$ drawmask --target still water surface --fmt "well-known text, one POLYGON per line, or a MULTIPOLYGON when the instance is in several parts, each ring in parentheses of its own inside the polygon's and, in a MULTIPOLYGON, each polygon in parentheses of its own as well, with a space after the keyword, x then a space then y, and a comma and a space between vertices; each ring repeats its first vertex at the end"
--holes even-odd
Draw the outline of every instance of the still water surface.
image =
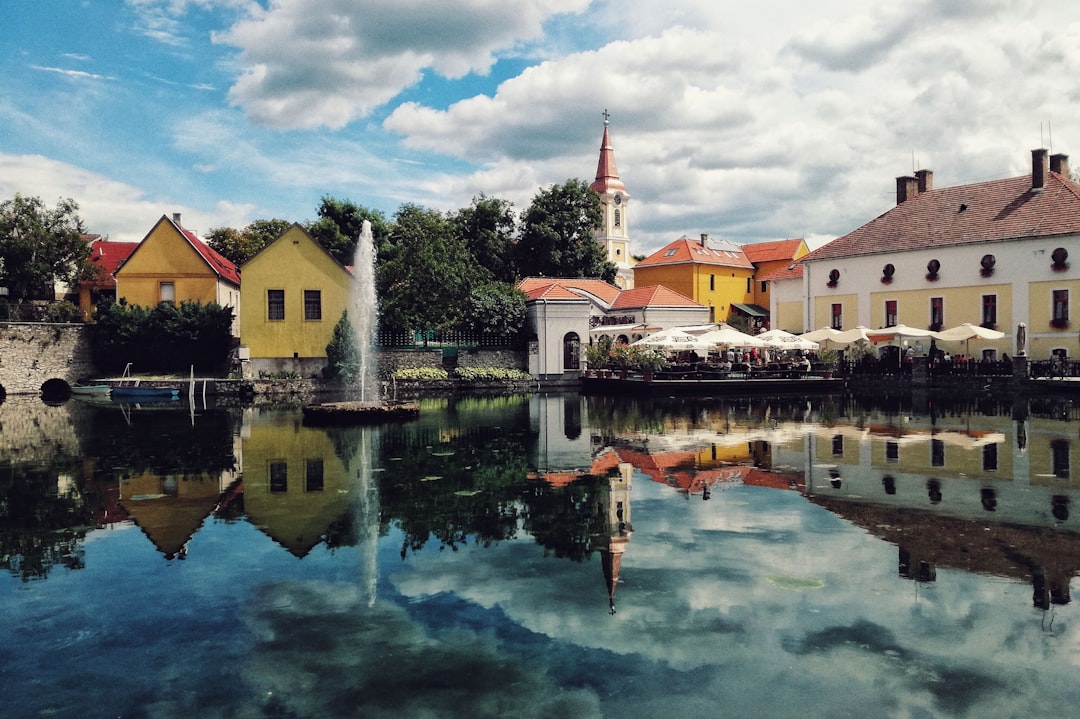
POLYGON ((957 717, 1072 716, 1080 702, 1080 631, 1069 585, 1080 569, 1080 426, 1069 402, 1057 398, 1001 404, 985 396, 943 403, 922 397, 879 402, 840 397, 636 401, 558 395, 426 401, 418 421, 373 429, 305 427, 298 408, 168 409, 9 399, 0 412, 0 717, 957 717))

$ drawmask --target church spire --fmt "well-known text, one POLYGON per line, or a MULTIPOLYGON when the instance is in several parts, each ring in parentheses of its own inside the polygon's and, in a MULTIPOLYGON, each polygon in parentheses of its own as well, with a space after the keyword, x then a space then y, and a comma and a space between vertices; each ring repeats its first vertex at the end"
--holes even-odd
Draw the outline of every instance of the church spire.
POLYGON ((625 191, 625 186, 620 179, 616 165, 613 146, 611 142, 608 128, 610 115, 606 109, 603 113, 604 119, 604 129, 596 177, 590 188, 601 194, 625 191))

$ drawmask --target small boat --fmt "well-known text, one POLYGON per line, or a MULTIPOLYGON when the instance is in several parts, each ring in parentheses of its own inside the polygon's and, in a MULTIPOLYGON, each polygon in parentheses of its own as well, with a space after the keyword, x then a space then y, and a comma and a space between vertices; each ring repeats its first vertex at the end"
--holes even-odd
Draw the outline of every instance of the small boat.
POLYGON ((134 386, 118 386, 112 388, 111 397, 115 400, 123 400, 160 401, 177 400, 179 397, 179 389, 175 389, 164 387, 134 386))
POLYGON ((71 387, 71 394, 84 397, 101 397, 108 396, 113 388, 109 385, 105 384, 83 385, 77 384, 71 387))

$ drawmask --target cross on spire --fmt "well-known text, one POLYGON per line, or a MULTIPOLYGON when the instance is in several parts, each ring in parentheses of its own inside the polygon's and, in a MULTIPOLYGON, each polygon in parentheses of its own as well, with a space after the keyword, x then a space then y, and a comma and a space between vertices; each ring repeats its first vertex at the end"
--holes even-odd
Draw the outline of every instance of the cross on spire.
POLYGON ((606 108, 605 109, 602 113, 602 114, 604 118, 604 125, 608 127, 610 114, 606 108))

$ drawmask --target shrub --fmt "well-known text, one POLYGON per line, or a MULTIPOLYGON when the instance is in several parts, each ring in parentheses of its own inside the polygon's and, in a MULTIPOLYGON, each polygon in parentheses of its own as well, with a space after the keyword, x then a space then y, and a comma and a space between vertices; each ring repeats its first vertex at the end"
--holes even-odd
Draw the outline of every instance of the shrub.
POLYGON ((49 304, 45 311, 45 321, 53 323, 71 323, 79 320, 80 316, 79 308, 70 301, 64 300, 65 301, 56 302, 49 304))
POLYGON ((459 379, 467 381, 510 381, 531 380, 531 375, 519 369, 514 369, 491 367, 459 367, 454 370, 454 376, 459 379))
POLYGON ((402 368, 395 371, 393 378, 400 380, 445 380, 449 378, 448 372, 441 368, 429 367, 422 367, 418 368, 402 368))

